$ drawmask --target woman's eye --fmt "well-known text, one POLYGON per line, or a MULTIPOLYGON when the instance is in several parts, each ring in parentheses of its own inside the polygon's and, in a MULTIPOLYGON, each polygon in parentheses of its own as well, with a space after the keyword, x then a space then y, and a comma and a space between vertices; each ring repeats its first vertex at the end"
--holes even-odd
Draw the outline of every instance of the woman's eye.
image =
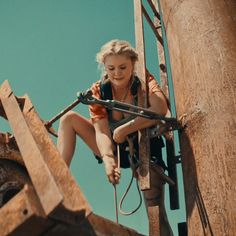
POLYGON ((113 68, 107 68, 111 71, 113 71, 115 69, 113 68))
POLYGON ((122 67, 119 69, 124 70, 126 69, 126 67, 122 67))

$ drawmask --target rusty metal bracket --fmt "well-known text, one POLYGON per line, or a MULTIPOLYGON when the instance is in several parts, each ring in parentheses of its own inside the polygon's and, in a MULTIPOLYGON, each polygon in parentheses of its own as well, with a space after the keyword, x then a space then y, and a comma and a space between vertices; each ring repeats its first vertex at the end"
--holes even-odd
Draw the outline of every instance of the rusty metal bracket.
POLYGON ((120 111, 129 114, 136 116, 139 116, 148 119, 155 119, 160 121, 162 122, 155 127, 151 129, 149 129, 149 133, 151 137, 163 135, 166 132, 181 129, 181 125, 175 118, 163 116, 158 114, 158 113, 151 111, 149 109, 129 104, 114 100, 104 100, 98 99, 92 96, 92 92, 89 90, 84 93, 79 92, 77 93, 78 101, 86 105, 97 104, 103 105, 103 106, 107 108, 107 109, 120 111))

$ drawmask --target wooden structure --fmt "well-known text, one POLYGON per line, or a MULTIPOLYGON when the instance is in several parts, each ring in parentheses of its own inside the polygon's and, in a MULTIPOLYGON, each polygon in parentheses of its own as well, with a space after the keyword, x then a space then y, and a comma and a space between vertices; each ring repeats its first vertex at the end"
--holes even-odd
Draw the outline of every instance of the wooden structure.
MULTIPOLYGON (((157 48, 160 71, 161 86, 167 98, 169 98, 168 83, 166 67, 166 52, 164 49, 164 42, 162 34, 163 26, 161 22, 160 12, 158 2, 155 0, 148 0, 147 3, 151 9, 154 16, 152 20, 152 18, 146 9, 142 1, 140 0, 134 0, 134 7, 135 29, 136 49, 139 55, 139 60, 137 68, 137 73, 139 77, 143 80, 143 90, 148 90, 148 84, 145 78, 147 79, 146 70, 145 47, 145 38, 143 26, 143 18, 145 17, 155 36, 157 41, 157 48)), ((179 209, 178 184, 177 176, 176 165, 179 161, 175 154, 175 149, 173 135, 170 135, 168 139, 166 139, 166 149, 167 155, 168 173, 169 177, 175 182, 175 185, 169 185, 170 199, 170 207, 172 210, 179 209)), ((140 132, 140 158, 140 171, 139 176, 141 189, 144 190, 150 188, 150 182, 156 180, 150 179, 149 170, 149 159, 146 157, 150 156, 150 147, 148 130, 147 129, 140 132)), ((159 213, 159 206, 154 206, 147 209, 149 221, 149 235, 160 235, 161 227, 160 228, 161 216, 159 213)), ((148 97, 144 97, 142 102, 146 108, 148 105, 148 97)), ((171 106, 168 115, 172 117, 171 106)))
POLYGON ((14 135, 4 134, 0 134, 0 202, 2 207, 0 209, 0 236, 11 235, 42 235, 46 236, 57 235, 89 235, 93 236, 98 235, 141 235, 131 229, 122 226, 94 214, 86 199, 80 189, 71 175, 69 170, 49 136, 45 127, 27 96, 16 98, 9 84, 6 80, 0 87, 0 115, 7 119, 13 131, 14 135), (9 175, 8 172, 14 166, 14 175, 9 175), (23 178, 24 187, 17 183, 23 178), (22 163, 26 168, 22 167, 22 163), (13 179, 18 176, 19 178, 13 179))
POLYGON ((186 203, 188 231, 188 235, 236 235, 236 193, 235 189, 236 179, 235 131, 236 127, 235 119, 236 109, 236 35, 236 2, 232 0, 223 1, 219 0, 210 1, 194 0, 185 1, 179 0, 160 0, 164 19, 170 55, 178 118, 182 117, 182 121, 185 127, 180 136, 186 203))
MULTIPOLYGON (((48 135, 45 125, 50 127, 54 120, 53 118, 48 124, 43 124, 27 96, 21 97, 15 97, 8 83, 9 82, 5 82, 0 89, 0 115, 8 119, 13 131, 14 135, 2 134, 0 150, 0 157, 4 158, 7 152, 8 158, 16 161, 26 167, 30 180, 28 182, 23 176, 22 185, 25 180, 27 183, 23 189, 20 183, 10 187, 11 191, 20 192, 0 209, 0 222, 3 226, 0 231, 0 235, 23 235, 30 230, 32 235, 76 235, 79 233, 83 235, 141 235, 136 232, 116 224, 93 214, 91 209, 85 198, 71 176, 68 169, 48 135), (7 216, 8 221, 3 218, 3 214, 7 216), (16 211, 13 211, 15 204, 17 207, 16 211)), ((143 15, 146 17, 158 39, 158 46, 163 52, 163 42, 160 29, 155 26, 140 0, 134 1, 135 13, 135 22, 137 50, 140 56, 140 64, 138 74, 140 78, 144 79, 143 85, 147 84, 145 80, 146 76, 145 56, 143 26, 143 15)), ((141 190, 150 189, 149 161, 150 151, 150 147, 147 129, 140 132, 140 149, 141 163, 139 175, 141 190)), ((169 172, 170 177, 174 179, 176 185, 171 187, 171 208, 177 210, 178 206, 177 180, 176 175, 173 141, 169 140, 169 160, 174 160, 172 167, 173 172, 169 172)), ((160 235, 159 207, 149 207, 148 210, 150 235, 160 235)), ((148 2, 159 21, 160 17, 157 11, 158 6, 153 3, 154 1, 149 0, 148 2)), ((143 97, 143 105, 147 108, 148 102, 148 97, 143 97)), ((165 74, 163 71, 162 82, 166 85, 165 74)), ((162 66, 166 64, 163 60, 162 66)), ((79 102, 77 100, 73 106, 79 102)))
MULTIPOLYGON (((236 173, 235 150, 235 125, 236 102, 235 96, 236 86, 235 80, 236 74, 236 5, 234 0, 185 1, 181 0, 158 0, 161 4, 168 42, 173 77, 178 118, 181 118, 185 128, 180 135, 186 202, 188 231, 188 235, 236 235, 236 196, 235 185, 236 173)), ((134 231, 123 227, 94 214, 82 193, 70 174, 68 169, 56 149, 28 97, 16 98, 13 94, 6 81, 0 89, 0 114, 9 120, 13 130, 14 136, 0 134, 1 145, 0 152, 1 157, 8 155, 19 163, 25 163, 30 180, 23 189, 0 209, 0 235, 24 235, 30 231, 31 235, 141 235, 134 231)), ((162 86, 168 97, 166 74, 166 56, 164 52, 161 22, 162 18, 157 0, 147 0, 155 16, 154 24, 143 5, 141 0, 134 0, 136 36, 138 50, 141 57, 138 74, 142 78, 146 78, 145 65, 144 37, 142 29, 142 20, 143 14, 152 28, 157 38, 157 44, 161 74, 162 86)), ((152 208, 148 210, 150 222, 150 235, 156 235, 159 230, 157 208, 152 208)), ((176 181, 176 172, 175 168, 176 160, 173 143, 170 139, 167 149, 173 171, 168 174, 176 181)), ((149 188, 149 163, 143 158, 143 169, 141 173, 141 185, 143 189, 149 188)), ((177 186, 170 190, 172 209, 178 209, 178 191, 177 186)), ((146 139, 141 139, 143 156, 147 156, 149 151, 146 139)), ((141 135, 142 138, 146 136, 145 130, 141 135)), ((0 165, 1 174, 4 172, 0 165)), ((12 181, 6 188, 11 187, 12 181)))

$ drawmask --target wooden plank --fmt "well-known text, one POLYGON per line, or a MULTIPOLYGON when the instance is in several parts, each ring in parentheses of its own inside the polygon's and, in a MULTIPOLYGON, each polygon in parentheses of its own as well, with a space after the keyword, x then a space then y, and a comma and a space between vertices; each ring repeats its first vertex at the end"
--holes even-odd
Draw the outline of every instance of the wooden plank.
POLYGON ((0 235, 3 236, 9 235, 14 236, 36 235, 53 236, 62 236, 66 235, 75 236, 80 235, 95 236, 99 235, 130 236, 140 236, 143 234, 140 234, 134 230, 111 221, 97 215, 91 214, 85 219, 82 222, 80 221, 75 224, 69 224, 65 222, 59 221, 55 221, 44 214, 43 210, 35 192, 33 188, 26 185, 19 193, 0 209, 0 235))
POLYGON ((124 226, 117 224, 116 223, 94 214, 90 214, 84 221, 77 225, 68 225, 62 223, 57 225, 51 229, 44 233, 44 236, 55 236, 53 235, 62 236, 66 235, 75 236, 79 235, 94 236, 104 236, 108 235, 117 236, 141 236, 143 235, 134 230, 124 226))
MULTIPOLYGON (((142 90, 146 92, 144 97, 142 98, 141 99, 144 107, 148 107, 148 84, 147 82, 146 71, 144 41, 143 23, 142 14, 142 5, 141 0, 134 0, 134 5, 135 27, 136 49, 137 50, 139 57, 139 59, 137 67, 137 73, 138 77, 142 80, 142 90)), ((139 176, 140 187, 143 191, 150 188, 150 178, 149 167, 150 145, 150 141, 148 137, 148 131, 149 130, 145 129, 139 132, 139 161, 140 159, 139 176)))
MULTIPOLYGON (((135 27, 135 33, 136 49, 138 53, 139 58, 137 68, 137 74, 142 81, 143 82, 142 85, 143 90, 147 91, 146 75, 146 67, 145 52, 144 37, 143 24, 142 9, 142 5, 141 0, 134 0, 134 7, 135 27)), ((148 100, 146 95, 145 100, 145 105, 147 108, 148 104, 148 100)))
POLYGON ((129 228, 122 225, 116 224, 116 223, 99 216, 95 215, 96 214, 91 214, 88 218, 88 220, 95 230, 95 231, 97 234, 98 235, 114 235, 121 236, 119 235, 126 236, 139 236, 143 235, 134 230, 129 228))
POLYGON ((28 96, 25 96, 25 102, 23 110, 24 117, 34 139, 37 145, 40 150, 45 162, 54 178, 57 185, 63 197, 61 207, 56 209, 51 216, 58 219, 66 221, 71 224, 76 223, 89 215, 92 211, 90 206, 79 187, 75 180, 72 176, 68 167, 64 161, 54 143, 50 137, 44 125, 39 117, 28 96))
POLYGON ((50 227, 51 222, 45 222, 44 218, 45 216, 42 208, 38 200, 35 192, 32 187, 26 185, 21 191, 6 204, 0 209, 0 235, 2 236, 9 235, 13 236, 15 235, 20 236, 24 236, 29 234, 36 236, 41 234, 46 228, 50 227))
POLYGON ((160 233, 160 214, 159 212, 160 210, 159 206, 148 206, 147 210, 148 210, 149 227, 149 236, 161 236, 160 233))
POLYGON ((41 152, 37 146, 33 137, 26 122, 8 82, 6 80, 2 85, 0 89, 0 98, 9 122, 12 129, 25 164, 41 203, 44 210, 45 214, 48 214, 54 210, 59 204, 63 198, 56 184, 54 179, 47 166, 44 160, 41 152))
MULTIPOLYGON (((147 210, 149 221, 149 235, 152 236, 156 236, 160 235, 160 217, 159 210, 160 212, 159 206, 147 206, 147 210)), ((161 31, 160 30, 156 30, 147 12, 145 11, 144 10, 144 14, 146 18, 151 26, 153 30, 157 32, 156 35, 158 40, 158 44, 162 47, 163 43, 163 41, 161 37, 160 36, 161 31)), ((140 32, 136 34, 136 39, 139 40, 139 47, 144 47, 143 38, 143 32, 140 32)), ((143 31, 142 29, 141 20, 142 14, 140 15, 140 13, 138 18, 136 15, 137 20, 136 18, 135 23, 137 23, 137 21, 140 25, 135 26, 138 28, 136 31, 143 31)), ((141 11, 140 9, 142 6, 141 1, 137 1, 139 2, 136 11, 141 11)), ((144 62, 142 61, 140 61, 144 64, 142 65, 145 66, 144 62)), ((146 61, 145 60, 144 56, 142 60, 146 61)), ((156 181, 153 179, 151 179, 151 181, 156 181)), ((144 6, 142 9, 145 10, 144 6)), ((147 81, 144 82, 147 84, 147 81)))

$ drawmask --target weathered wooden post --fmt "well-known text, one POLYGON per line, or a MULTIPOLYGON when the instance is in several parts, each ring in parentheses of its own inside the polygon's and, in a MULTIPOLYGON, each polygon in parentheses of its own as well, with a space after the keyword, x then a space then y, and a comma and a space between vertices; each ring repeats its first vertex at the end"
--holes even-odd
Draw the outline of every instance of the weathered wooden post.
POLYGON ((89 236, 102 235, 142 235, 135 231, 94 214, 85 197, 72 176, 66 164, 63 160, 50 137, 45 127, 45 123, 42 122, 28 96, 16 97, 7 80, 0 87, 0 115, 7 119, 14 133, 14 135, 0 133, 0 236, 13 235, 42 235, 46 236, 63 235, 85 235, 89 236))
POLYGON ((219 0, 199 1, 193 0, 186 1, 180 0, 160 0, 162 8, 168 40, 178 118, 184 116, 183 123, 186 127, 180 136, 183 166, 188 228, 188 235, 224 235, 231 236, 236 235, 236 127, 235 121, 236 107, 236 8, 236 2, 232 0, 223 1, 219 0))

